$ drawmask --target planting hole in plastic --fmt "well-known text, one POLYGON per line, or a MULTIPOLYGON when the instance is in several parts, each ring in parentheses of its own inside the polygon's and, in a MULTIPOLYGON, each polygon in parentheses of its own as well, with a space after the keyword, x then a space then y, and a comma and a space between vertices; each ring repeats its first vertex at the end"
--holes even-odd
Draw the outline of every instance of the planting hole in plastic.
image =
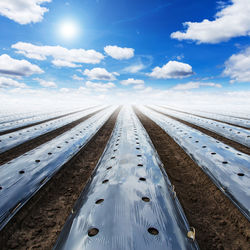
POLYGON ((106 169, 109 170, 113 167, 111 166, 106 169))
POLYGON ((104 200, 105 199, 100 199, 95 202, 97 204, 101 204, 104 200))
POLYGON ((139 164, 136 166, 141 167, 143 166, 143 164, 139 164))
POLYGON ((216 155, 216 153, 214 152, 210 153, 213 155, 216 155))
POLYGON ((110 181, 107 179, 105 179, 102 183, 104 184, 110 181))
POLYGON ((150 227, 149 229, 148 227, 148 232, 153 235, 158 235, 159 233, 159 232, 156 228, 150 227))
POLYGON ((35 160, 36 163, 39 163, 41 161, 39 160, 35 160))
POLYGON ((244 176, 244 173, 238 173, 238 176, 244 176))
POLYGON ((100 231, 96 228, 92 228, 88 230, 88 236, 91 237, 92 237, 98 234, 99 232, 100 231))
POLYGON ((226 161, 221 162, 224 164, 228 164, 228 162, 226 161))
POLYGON ((50 153, 49 151, 48 155, 52 155, 51 151, 50 153))
POLYGON ((20 174, 24 174, 26 172, 24 170, 20 170, 19 173, 20 174))
POLYGON ((142 181, 146 181, 146 178, 142 177, 140 177, 139 180, 142 181))
POLYGON ((147 197, 142 197, 142 200, 145 202, 150 202, 150 199, 147 197))

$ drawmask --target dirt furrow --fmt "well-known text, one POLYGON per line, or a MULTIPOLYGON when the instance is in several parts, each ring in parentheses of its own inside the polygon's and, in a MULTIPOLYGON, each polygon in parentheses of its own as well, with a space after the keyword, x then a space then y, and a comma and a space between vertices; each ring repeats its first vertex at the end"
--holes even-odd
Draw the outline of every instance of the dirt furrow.
POLYGON ((0 249, 52 249, 53 246, 67 218, 71 212, 77 199, 87 183, 105 147, 114 127, 116 119, 120 109, 117 109, 92 139, 79 153, 63 166, 59 173, 52 178, 14 217, 0 233, 0 249))
POLYGON ((165 167, 165 169, 172 183, 175 187, 176 192, 190 224, 196 228, 196 238, 201 249, 207 250, 216 249, 240 249, 245 250, 249 249, 249 239, 250 235, 249 222, 239 211, 227 197, 217 188, 206 174, 202 170, 199 166, 195 164, 192 160, 176 142, 163 130, 154 122, 135 109, 136 113, 149 135, 165 167))
POLYGON ((0 165, 2 165, 9 161, 39 146, 40 145, 45 143, 62 134, 76 126, 82 122, 86 120, 95 114, 99 112, 100 111, 96 111, 96 112, 90 114, 70 123, 63 126, 54 130, 39 136, 21 144, 17 146, 12 148, 9 150, 0 154, 0 165))

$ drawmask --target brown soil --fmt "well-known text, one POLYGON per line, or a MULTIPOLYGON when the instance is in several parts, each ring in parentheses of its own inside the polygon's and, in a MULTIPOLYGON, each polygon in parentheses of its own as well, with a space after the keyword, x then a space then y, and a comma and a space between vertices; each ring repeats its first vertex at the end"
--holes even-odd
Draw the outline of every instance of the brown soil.
POLYGON ((249 245, 250 229, 248 221, 222 192, 217 188, 206 174, 202 170, 199 166, 195 164, 179 145, 163 130, 160 127, 137 110, 135 111, 149 135, 164 165, 171 182, 175 186, 175 190, 189 222, 191 226, 195 227, 196 231, 196 238, 201 249, 207 250, 216 249, 240 249, 245 250, 249 249, 249 245))
POLYGON ((100 111, 95 111, 97 112, 92 113, 77 120, 54 130, 39 136, 10 149, 10 150, 7 151, 0 154, 0 165, 2 165, 11 160, 35 148, 42 144, 43 144, 62 134, 71 129, 95 114, 99 112, 100 111))
POLYGON ((51 249, 55 243, 58 236, 77 199, 91 176, 91 174, 97 163, 104 149, 113 129, 119 110, 118 108, 103 126, 87 145, 74 157, 67 163, 62 168, 25 206, 21 209, 0 233, 0 249, 51 249))
POLYGON ((226 138, 211 131, 198 126, 191 123, 185 121, 181 119, 174 117, 170 115, 167 115, 163 113, 152 108, 151 109, 170 118, 180 122, 191 127, 216 139, 236 149, 237 150, 249 155, 250 155, 250 148, 241 144, 226 138))
POLYGON ((188 112, 183 111, 171 108, 166 108, 168 107, 160 106, 163 108, 168 109, 182 113, 192 115, 194 116, 203 118, 216 121, 218 122, 222 122, 226 124, 241 128, 245 129, 250 130, 250 128, 249 128, 242 126, 227 122, 219 120, 212 118, 211 118, 204 116, 199 115, 188 112))
POLYGON ((33 123, 23 126, 21 126, 17 128, 7 130, 0 132, 0 136, 5 134, 10 133, 23 129, 33 126, 41 124, 47 122, 57 119, 70 115, 81 112, 85 110, 87 110, 91 108, 87 108, 85 109, 84 109, 77 111, 69 113, 55 117, 45 120, 44 120, 37 122, 33 123))

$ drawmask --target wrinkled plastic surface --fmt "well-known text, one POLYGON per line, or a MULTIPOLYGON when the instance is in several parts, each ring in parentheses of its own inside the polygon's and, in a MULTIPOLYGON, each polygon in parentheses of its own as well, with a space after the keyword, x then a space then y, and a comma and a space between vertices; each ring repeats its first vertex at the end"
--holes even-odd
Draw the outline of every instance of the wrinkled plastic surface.
POLYGON ((161 167, 161 163, 157 154, 150 140, 138 119, 133 112, 131 108, 123 108, 119 115, 115 128, 103 154, 92 176, 92 179, 85 188, 79 199, 73 212, 68 219, 59 237, 54 249, 69 249, 74 250, 78 249, 99 250, 145 250, 188 249, 198 249, 197 243, 188 238, 187 234, 189 227, 186 220, 177 198, 175 198, 172 186, 165 172, 161 167), (92 237, 88 236, 88 230, 92 228, 97 228, 100 232, 92 237), (158 235, 153 235, 148 232, 148 228, 154 228, 158 230, 158 235), (143 196, 150 198, 149 203, 142 200, 143 196), (95 204, 98 199, 105 199, 101 204, 95 204), (139 180, 144 177, 146 180, 139 180), (102 182, 108 180, 105 184, 102 182), (144 166, 137 166, 141 164, 144 166))
POLYGON ((0 124, 0 132, 3 132, 7 130, 14 129, 24 126, 39 122, 45 121, 45 120, 54 118, 58 116, 65 115, 72 112, 77 112, 81 110, 75 111, 74 110, 70 112, 68 111, 61 111, 45 113, 31 115, 25 116, 21 118, 14 118, 7 117, 8 121, 1 123, 0 124))
MULTIPOLYGON (((248 111, 248 113, 244 112, 234 112, 228 111, 230 112, 226 111, 228 112, 223 111, 225 112, 214 112, 214 113, 225 116, 229 116, 235 118, 250 120, 250 115, 248 111)), ((208 112, 206 113, 210 113, 212 112, 208 112)))
POLYGON ((96 133, 107 120, 115 109, 115 107, 112 107, 100 112, 63 134, 46 143, 3 165, 0 168, 0 229, 1 230, 19 209, 60 169, 60 167, 76 154, 96 133))
POLYGON ((63 112, 61 111, 57 111, 53 112, 47 112, 43 113, 39 112, 29 112, 21 113, 5 112, 0 114, 0 123, 2 126, 2 123, 8 123, 16 121, 21 120, 32 118, 36 116, 40 116, 44 115, 46 116, 53 113, 54 114, 59 114, 63 112))
POLYGON ((164 108, 171 109, 177 111, 183 112, 187 112, 194 115, 201 116, 205 118, 218 120, 222 122, 232 123, 230 124, 241 126, 246 128, 250 128, 250 120, 239 118, 228 115, 219 114, 205 111, 202 111, 190 109, 184 109, 184 110, 172 108, 173 107, 161 106, 164 108))
POLYGON ((157 124, 171 136, 211 178, 220 190, 227 195, 229 199, 233 202, 246 217, 249 221, 250 217, 250 156, 240 152, 229 146, 215 139, 177 121, 149 109, 141 106, 140 111, 147 116, 157 124))
POLYGON ((217 120, 224 122, 225 122, 233 124, 247 128, 250 128, 250 120, 233 117, 230 117, 225 115, 209 113, 205 112, 197 111, 193 112, 195 111, 191 112, 195 115, 198 115, 217 120))
POLYGON ((161 112, 183 120, 191 123, 211 131, 223 136, 229 139, 237 142, 248 147, 250 147, 250 130, 245 129, 226 124, 222 122, 218 122, 213 120, 203 118, 192 115, 182 113, 167 109, 156 106, 150 106, 153 108, 161 112))
POLYGON ((74 114, 70 115, 54 120, 37 125, 10 133, 0 136, 0 153, 2 153, 6 151, 27 141, 54 130, 58 128, 68 124, 94 112, 102 109, 104 106, 103 107, 93 108, 74 114))

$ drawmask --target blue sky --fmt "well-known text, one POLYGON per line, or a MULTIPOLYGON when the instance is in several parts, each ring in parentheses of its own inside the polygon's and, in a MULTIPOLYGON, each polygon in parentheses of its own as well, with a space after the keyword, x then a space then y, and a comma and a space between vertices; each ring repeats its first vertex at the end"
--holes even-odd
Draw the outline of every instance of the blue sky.
POLYGON ((153 101, 165 100, 167 96, 177 101, 188 96, 187 101, 198 96, 218 96, 214 100, 220 96, 236 96, 249 99, 250 86, 250 4, 249 0, 218 1, 208 0, 132 0, 76 0, 72 1, 52 0, 13 0, 0 2, 0 26, 1 30, 0 49, 0 97, 9 101, 12 97, 17 101, 18 96, 48 98, 52 96, 72 98, 95 98, 101 101, 114 100, 132 101, 136 98, 145 99, 153 101))

